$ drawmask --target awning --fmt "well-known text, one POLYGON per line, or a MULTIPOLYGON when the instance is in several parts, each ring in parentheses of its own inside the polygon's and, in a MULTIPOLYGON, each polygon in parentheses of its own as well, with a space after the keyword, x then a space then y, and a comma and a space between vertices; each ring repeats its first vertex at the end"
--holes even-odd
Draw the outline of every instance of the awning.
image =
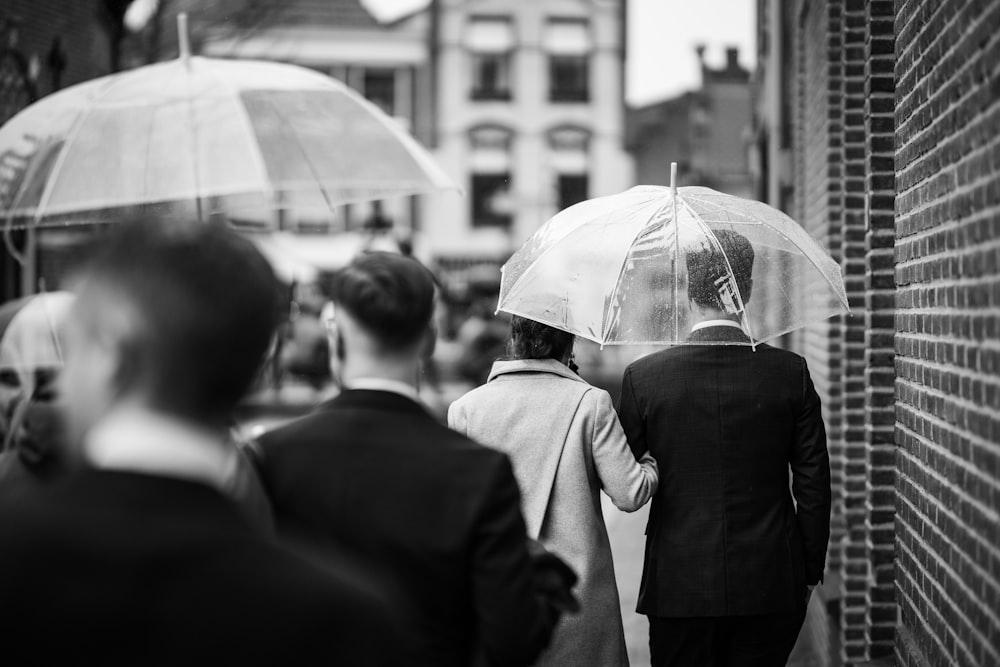
POLYGON ((515 42, 513 28, 510 20, 499 18, 473 18, 468 25, 465 41, 467 48, 477 53, 506 53, 514 48, 515 42))
POLYGON ((592 49, 592 41, 588 25, 585 20, 552 20, 547 23, 543 40, 544 49, 549 53, 555 55, 577 56, 589 54, 592 49))

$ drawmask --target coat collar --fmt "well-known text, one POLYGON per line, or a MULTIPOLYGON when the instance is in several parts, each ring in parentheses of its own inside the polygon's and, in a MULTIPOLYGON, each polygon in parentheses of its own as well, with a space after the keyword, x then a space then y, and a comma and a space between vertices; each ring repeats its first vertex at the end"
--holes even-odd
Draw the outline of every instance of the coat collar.
POLYGON ((742 329, 730 326, 708 326, 691 332, 688 339, 693 342, 704 342, 745 344, 749 345, 751 340, 742 329))
POLYGON ((502 360, 494 362, 487 383, 502 375, 517 373, 549 373, 573 380, 585 383, 585 380, 561 363, 553 359, 525 359, 521 360, 502 360))
POLYGON ((401 394, 390 391, 358 388, 359 389, 346 389, 333 398, 319 405, 316 410, 322 412, 332 411, 341 408, 370 408, 388 411, 431 416, 427 409, 423 404, 401 394))

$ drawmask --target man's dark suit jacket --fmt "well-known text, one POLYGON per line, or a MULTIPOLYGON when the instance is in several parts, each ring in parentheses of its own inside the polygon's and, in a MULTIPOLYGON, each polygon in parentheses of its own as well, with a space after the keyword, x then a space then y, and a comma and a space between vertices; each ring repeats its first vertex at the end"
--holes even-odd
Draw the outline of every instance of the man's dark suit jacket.
MULTIPOLYGON (((652 500, 638 612, 663 617, 700 617, 774 613, 800 609, 807 585, 821 581, 828 542, 831 498, 829 461, 820 405, 803 357, 766 345, 715 345, 677 346, 637 360, 625 370, 618 414, 636 456, 649 450, 658 462, 661 482, 652 500)), ((730 327, 714 327, 698 330, 691 340, 746 341, 742 331, 730 327)))
POLYGON ((556 618, 533 589, 518 488, 507 456, 477 444, 437 422, 422 406, 404 396, 382 391, 348 390, 300 420, 261 437, 263 479, 274 504, 279 533, 336 551, 353 562, 365 564, 379 583, 387 585, 395 603, 406 665, 468 665, 474 652, 482 650, 490 665, 529 665, 547 644, 556 618))
POLYGON ((0 625, 3 629, 3 663, 13 665, 168 665, 199 664, 242 665, 327 664, 360 665, 385 664, 384 601, 260 536, 226 497, 205 485, 155 476, 122 472, 86 471, 11 502, 0 499, 0 625))

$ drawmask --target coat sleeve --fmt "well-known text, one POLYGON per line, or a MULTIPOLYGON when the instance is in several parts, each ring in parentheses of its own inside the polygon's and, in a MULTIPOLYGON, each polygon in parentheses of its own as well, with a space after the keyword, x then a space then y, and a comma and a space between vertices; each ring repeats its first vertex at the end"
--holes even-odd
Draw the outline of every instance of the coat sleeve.
POLYGON ((520 496, 510 463, 506 456, 498 456, 490 478, 487 482, 485 500, 477 518, 474 540, 472 571, 473 601, 476 617, 477 635, 488 665, 531 665, 548 644, 559 614, 535 589, 527 544, 526 528, 520 510, 520 496))
POLYGON ((609 395, 604 390, 590 390, 587 395, 592 397, 592 447, 594 463, 603 488, 618 508, 631 513, 643 506, 655 492, 658 482, 658 471, 656 462, 647 451, 638 462, 630 447, 609 395))
POLYGON ((804 360, 802 360, 802 381, 803 401, 795 422, 795 439, 791 458, 792 490, 796 503, 797 524, 803 541, 806 563, 806 584, 814 584, 822 580, 830 533, 831 489, 830 465, 824 424, 822 418, 820 400, 816 392, 804 360))
POLYGON ((646 439, 645 423, 636 399, 631 374, 631 369, 627 368, 623 376, 622 385, 617 412, 629 446, 636 457, 640 457, 647 453, 649 449, 646 439))

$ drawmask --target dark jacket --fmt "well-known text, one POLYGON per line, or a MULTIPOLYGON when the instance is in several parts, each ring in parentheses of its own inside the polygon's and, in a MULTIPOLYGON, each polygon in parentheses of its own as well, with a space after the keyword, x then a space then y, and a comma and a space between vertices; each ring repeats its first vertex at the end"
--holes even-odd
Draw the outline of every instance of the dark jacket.
POLYGON ((0 627, 4 628, 4 662, 11 665, 36 664, 164 665, 197 664, 268 665, 287 664, 385 664, 384 601, 352 584, 350 574, 335 574, 289 552, 259 535, 225 496, 202 484, 142 474, 87 470, 0 508, 0 627))
MULTIPOLYGON (((693 345, 670 348, 632 363, 625 372, 618 413, 631 446, 637 455, 650 451, 659 463, 660 483, 652 502, 638 612, 653 616, 692 617, 758 614, 795 610, 804 600, 805 586, 821 581, 829 537, 831 494, 829 459, 819 400, 802 357, 767 345, 758 345, 756 351, 745 345, 693 345)), ((728 341, 744 336, 737 328, 717 327, 699 331, 694 339, 728 341)))
POLYGON ((507 456, 482 446, 438 423, 423 407, 401 395, 380 391, 348 390, 307 417, 261 437, 263 479, 274 504, 279 533, 339 552, 353 562, 365 565, 373 578, 390 588, 407 665, 468 665, 479 646, 491 665, 529 665, 548 643, 556 616, 534 592, 518 490, 507 456))

